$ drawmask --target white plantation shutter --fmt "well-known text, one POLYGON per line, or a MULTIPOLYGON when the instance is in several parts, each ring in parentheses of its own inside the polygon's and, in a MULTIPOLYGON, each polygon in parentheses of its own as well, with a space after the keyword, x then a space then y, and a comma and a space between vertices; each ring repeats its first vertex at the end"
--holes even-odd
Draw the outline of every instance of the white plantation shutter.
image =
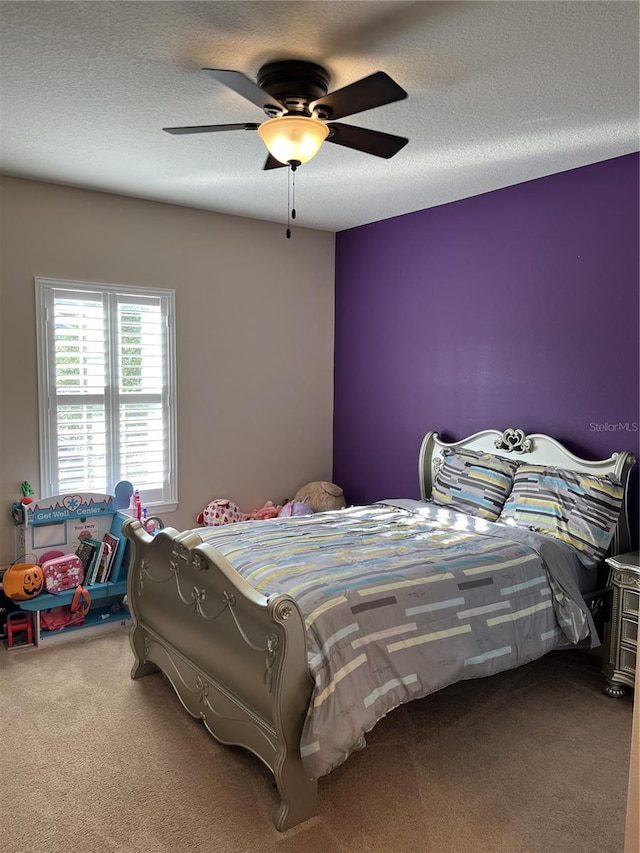
POLYGON ((47 314, 51 326, 50 363, 48 372, 53 380, 47 394, 50 433, 53 439, 52 458, 57 474, 49 495, 79 491, 105 492, 107 479, 107 403, 106 394, 107 378, 106 361, 107 357, 103 298, 98 294, 51 291, 47 314))
POLYGON ((36 279, 38 325, 42 495, 87 491, 111 493, 118 480, 129 480, 140 491, 143 504, 169 509, 176 501, 174 381, 174 296, 173 291, 36 279))

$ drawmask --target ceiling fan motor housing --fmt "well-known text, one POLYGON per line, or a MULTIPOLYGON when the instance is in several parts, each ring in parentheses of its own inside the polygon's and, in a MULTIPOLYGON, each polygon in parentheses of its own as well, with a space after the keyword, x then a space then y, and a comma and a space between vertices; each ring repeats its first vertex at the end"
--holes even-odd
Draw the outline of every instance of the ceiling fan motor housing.
MULTIPOLYGON (((310 116, 309 104, 327 94, 330 76, 326 69, 315 63, 297 60, 285 60, 267 63, 260 68, 257 77, 258 86, 284 105, 289 113, 299 115, 310 116)), ((325 119, 330 117, 329 112, 320 109, 316 111, 318 118, 325 119)), ((264 111, 271 116, 279 115, 276 110, 267 105, 264 111)))

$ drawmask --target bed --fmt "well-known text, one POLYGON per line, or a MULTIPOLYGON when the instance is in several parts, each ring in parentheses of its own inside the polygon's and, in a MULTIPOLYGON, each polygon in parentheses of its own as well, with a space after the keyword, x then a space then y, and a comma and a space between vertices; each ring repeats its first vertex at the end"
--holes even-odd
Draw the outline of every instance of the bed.
POLYGON ((127 597, 131 615, 132 679, 160 670, 167 676, 184 707, 220 741, 250 749, 271 771, 281 798, 274 824, 286 831, 316 814, 317 781, 365 745, 366 733, 393 708, 465 678, 482 677, 524 664, 556 648, 599 645, 597 622, 608 596, 602 556, 630 550, 627 498, 629 475, 635 459, 629 452, 614 453, 608 460, 588 461, 577 457, 550 436, 510 430, 484 430, 457 442, 444 442, 435 431, 425 434, 418 459, 421 500, 401 498, 304 517, 242 522, 221 527, 179 531, 168 527, 151 536, 135 518, 122 525, 131 549, 127 597), (581 544, 585 523, 599 541, 582 550, 543 530, 548 503, 537 490, 550 472, 563 472, 570 482, 599 484, 595 504, 571 522, 581 544), (615 493, 615 516, 607 504, 615 493), (465 463, 461 480, 454 466, 465 463))

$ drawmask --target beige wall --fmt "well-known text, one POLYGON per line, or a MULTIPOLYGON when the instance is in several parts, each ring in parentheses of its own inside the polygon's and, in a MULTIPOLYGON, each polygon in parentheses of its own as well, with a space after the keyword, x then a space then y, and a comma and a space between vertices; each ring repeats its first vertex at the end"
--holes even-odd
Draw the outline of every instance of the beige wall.
POLYGON ((179 508, 165 520, 178 529, 195 526, 195 516, 211 498, 230 497, 246 512, 270 499, 278 503, 311 479, 331 479, 333 402, 334 234, 296 227, 288 241, 281 225, 38 182, 0 177, 0 502, 0 566, 13 560, 13 533, 8 510, 25 478, 39 492, 39 467, 34 276, 169 288, 176 290, 179 508))

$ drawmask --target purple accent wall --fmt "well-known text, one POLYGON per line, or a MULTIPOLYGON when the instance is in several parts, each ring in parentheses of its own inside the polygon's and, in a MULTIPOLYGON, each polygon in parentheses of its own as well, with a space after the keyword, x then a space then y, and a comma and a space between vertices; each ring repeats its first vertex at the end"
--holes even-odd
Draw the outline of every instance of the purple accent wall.
MULTIPOLYGON (((422 434, 433 428, 452 441, 481 429, 514 427, 551 434, 579 455, 601 459, 619 448, 639 453, 639 154, 632 154, 463 200, 338 233, 336 247, 336 295, 334 480, 343 487, 349 503, 369 502, 388 497, 418 497, 417 460, 422 434)), ((637 465, 632 484, 637 491, 637 465)))

